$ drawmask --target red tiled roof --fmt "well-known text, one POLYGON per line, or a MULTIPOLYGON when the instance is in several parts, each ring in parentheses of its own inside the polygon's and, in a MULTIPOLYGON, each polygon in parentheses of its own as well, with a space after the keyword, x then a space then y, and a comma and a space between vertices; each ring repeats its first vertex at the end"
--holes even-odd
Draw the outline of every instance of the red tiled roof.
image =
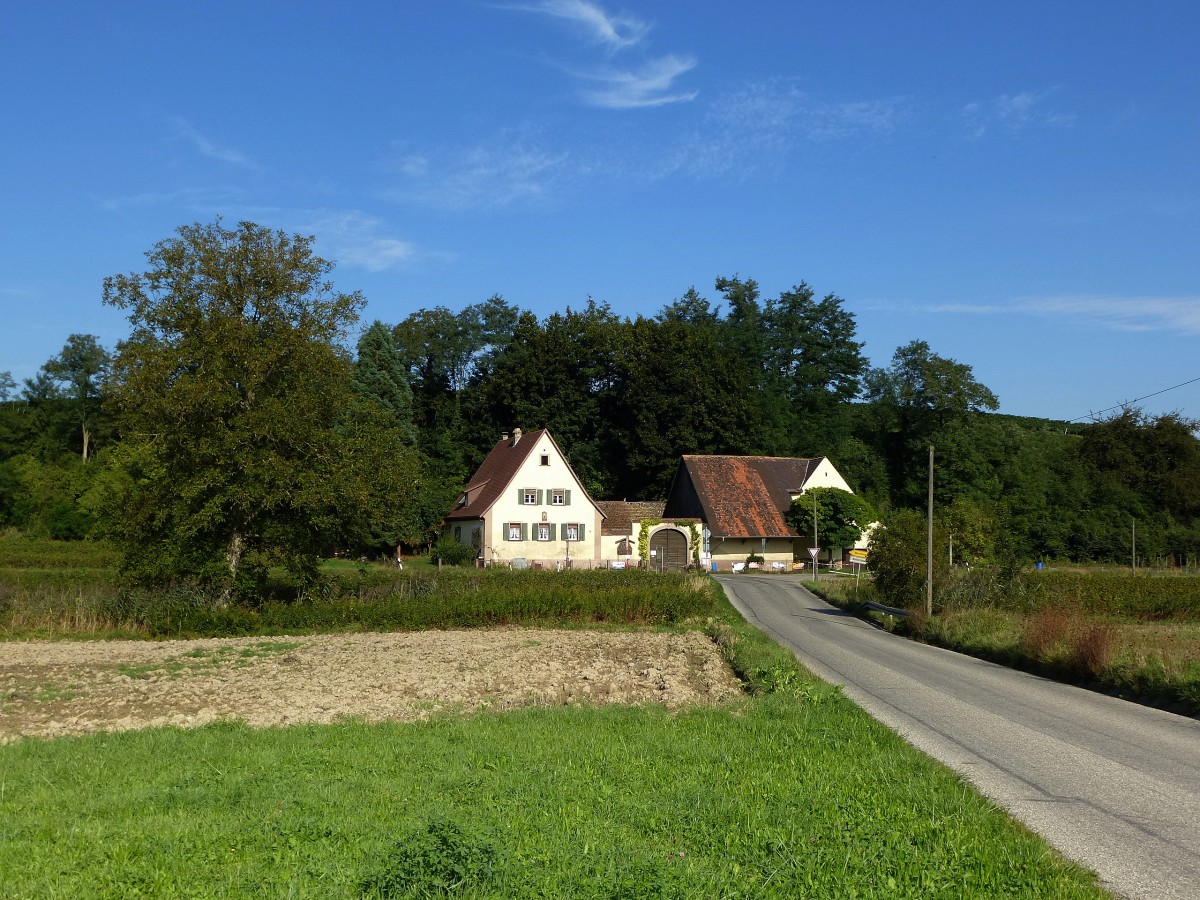
POLYGON ((600 508, 605 517, 602 529, 603 535, 631 535, 633 522, 662 518, 665 501, 622 501, 596 501, 596 506, 600 508))
POLYGON ((777 537, 794 536, 795 532, 787 525, 784 516, 791 504, 792 495, 800 491, 821 460, 817 459, 745 456, 683 456, 682 465, 690 478, 710 532, 721 537, 777 537))

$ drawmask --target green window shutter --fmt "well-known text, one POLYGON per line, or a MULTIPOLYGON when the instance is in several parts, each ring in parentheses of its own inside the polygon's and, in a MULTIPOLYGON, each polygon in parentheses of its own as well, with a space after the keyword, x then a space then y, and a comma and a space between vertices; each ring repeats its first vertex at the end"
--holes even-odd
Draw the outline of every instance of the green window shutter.
POLYGON ((528 540, 528 526, 526 523, 522 523, 520 527, 521 540, 523 541, 528 540))
POLYGON ((571 503, 571 491, 566 489, 565 494, 565 505, 569 506, 571 503))
POLYGON ((557 527, 555 524, 551 523, 549 527, 549 537, 550 541, 556 541, 557 539, 556 535, 557 527))
POLYGON ((524 488, 518 488, 518 504, 524 504, 524 488))
POLYGON ((537 489, 537 505, 539 506, 543 505, 544 501, 544 491, 541 489, 537 489))
POLYGON ((581 541, 585 539, 585 532, 586 528, 585 524, 581 523, 578 526, 578 539, 581 541))

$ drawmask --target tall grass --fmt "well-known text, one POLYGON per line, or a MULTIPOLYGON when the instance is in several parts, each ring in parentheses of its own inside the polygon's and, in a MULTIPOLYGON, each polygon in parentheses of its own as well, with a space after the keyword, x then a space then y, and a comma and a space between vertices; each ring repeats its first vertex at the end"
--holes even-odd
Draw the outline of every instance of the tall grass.
POLYGON ((111 579, 96 579, 89 575, 44 579, 25 571, 13 578, 0 571, 0 630, 8 637, 59 637, 139 634, 156 638, 250 635, 339 630, 406 630, 520 624, 670 624, 712 614, 713 602, 705 577, 607 570, 550 572, 495 570, 398 571, 377 567, 331 574, 296 600, 267 599, 247 604, 225 605, 217 594, 191 584, 158 589, 128 588, 111 579))

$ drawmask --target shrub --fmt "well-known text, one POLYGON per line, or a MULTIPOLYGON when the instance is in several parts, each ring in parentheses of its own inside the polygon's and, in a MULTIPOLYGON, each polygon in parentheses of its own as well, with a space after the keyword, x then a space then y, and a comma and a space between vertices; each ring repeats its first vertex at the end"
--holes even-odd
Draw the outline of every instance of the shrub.
POLYGON ((411 896, 426 898, 447 896, 466 886, 485 884, 495 876, 497 854, 489 840, 465 831, 457 823, 439 817, 411 833, 396 844, 378 871, 364 879, 363 890, 384 897, 411 896))
POLYGON ((1094 676, 1100 675, 1112 662, 1114 654, 1115 636, 1113 626, 1103 623, 1093 623, 1079 630, 1073 637, 1072 665, 1078 670, 1085 671, 1094 676))
POLYGON ((1025 620, 1022 642, 1023 648, 1032 658, 1044 661, 1069 637, 1072 625, 1072 609, 1059 605, 1040 607, 1025 620))
POLYGON ((474 562, 478 554, 477 550, 471 546, 459 542, 448 536, 442 536, 431 551, 431 559, 435 562, 439 561, 447 565, 459 566, 474 562))

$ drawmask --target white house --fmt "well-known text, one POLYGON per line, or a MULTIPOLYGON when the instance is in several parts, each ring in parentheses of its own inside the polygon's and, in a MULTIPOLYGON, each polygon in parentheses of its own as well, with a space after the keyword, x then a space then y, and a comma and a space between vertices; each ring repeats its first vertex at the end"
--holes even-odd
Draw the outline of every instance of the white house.
POLYGON ((474 547, 484 564, 500 563, 541 567, 576 561, 588 566, 601 558, 601 532, 604 515, 578 479, 551 434, 545 429, 524 434, 520 428, 502 436, 464 489, 453 509, 445 517, 445 529, 455 540, 474 547))

